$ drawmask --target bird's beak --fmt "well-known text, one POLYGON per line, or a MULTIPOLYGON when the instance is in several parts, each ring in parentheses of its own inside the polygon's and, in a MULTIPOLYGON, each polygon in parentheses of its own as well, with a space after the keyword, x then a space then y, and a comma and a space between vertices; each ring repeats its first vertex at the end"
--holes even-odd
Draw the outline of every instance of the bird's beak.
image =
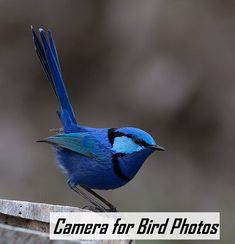
POLYGON ((165 151, 165 148, 161 147, 162 146, 155 144, 157 145, 151 145, 147 147, 153 150, 165 151))

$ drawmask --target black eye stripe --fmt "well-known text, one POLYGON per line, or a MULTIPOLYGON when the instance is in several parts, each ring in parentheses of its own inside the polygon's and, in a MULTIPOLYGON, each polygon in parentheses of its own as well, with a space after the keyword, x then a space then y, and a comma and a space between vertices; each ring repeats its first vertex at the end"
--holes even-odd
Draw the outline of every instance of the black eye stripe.
POLYGON ((114 132, 115 137, 119 137, 123 136, 130 137, 121 132, 114 132))
POLYGON ((144 141, 144 140, 133 137, 133 135, 129 134, 123 134, 122 132, 122 136, 125 136, 131 139, 137 144, 141 146, 149 146, 149 144, 144 141))
POLYGON ((141 146, 144 146, 145 147, 150 145, 144 141, 144 140, 136 138, 133 135, 129 134, 125 134, 121 132, 117 131, 116 132, 116 128, 110 128, 108 131, 108 137, 111 144, 112 145, 113 145, 115 137, 119 137, 124 136, 131 139, 137 144, 141 146))
POLYGON ((135 141, 138 145, 145 146, 149 146, 149 144, 142 140, 138 140, 136 141, 135 141))

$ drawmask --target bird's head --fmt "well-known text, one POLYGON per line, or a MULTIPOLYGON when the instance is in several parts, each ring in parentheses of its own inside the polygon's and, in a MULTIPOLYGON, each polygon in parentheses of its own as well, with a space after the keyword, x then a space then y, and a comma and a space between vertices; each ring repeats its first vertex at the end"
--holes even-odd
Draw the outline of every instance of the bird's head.
POLYGON ((115 153, 128 154, 136 153, 142 151, 147 151, 151 153, 156 150, 164 151, 165 149, 156 143, 152 136, 146 132, 142 130, 137 128, 128 127, 124 127, 122 128, 114 129, 110 129, 109 132, 109 139, 111 143, 113 146, 112 148, 115 153))

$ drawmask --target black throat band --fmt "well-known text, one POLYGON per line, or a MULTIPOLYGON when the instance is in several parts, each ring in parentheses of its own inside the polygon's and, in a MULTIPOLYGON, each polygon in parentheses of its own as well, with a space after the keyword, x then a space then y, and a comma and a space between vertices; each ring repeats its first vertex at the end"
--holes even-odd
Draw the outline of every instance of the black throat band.
POLYGON ((121 168, 119 159, 121 159, 119 158, 123 156, 126 154, 118 153, 116 155, 115 153, 112 157, 113 168, 116 175, 124 181, 128 181, 132 179, 132 178, 129 177, 124 174, 121 168))

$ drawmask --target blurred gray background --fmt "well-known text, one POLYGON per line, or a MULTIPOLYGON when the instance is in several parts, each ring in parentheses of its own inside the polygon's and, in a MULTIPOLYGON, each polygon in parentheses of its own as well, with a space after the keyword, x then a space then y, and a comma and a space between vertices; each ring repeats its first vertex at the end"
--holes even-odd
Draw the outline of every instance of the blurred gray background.
MULTIPOLYGON (((52 134, 48 129, 61 127, 56 114, 57 102, 34 51, 31 37, 30 26, 52 28, 59 52, 64 76, 74 107, 80 123, 96 127, 136 126, 150 132, 167 151, 155 153, 149 158, 135 178, 128 185, 114 191, 100 192, 122 211, 221 211, 221 243, 234 243, 235 211, 235 159, 235 122, 235 1, 162 0, 76 1, 65 0, 49 1, 14 1, 0 0, 0 192, 0 198, 15 199, 78 206, 82 206, 86 203, 68 188, 65 177, 57 169, 51 147, 45 144, 38 144, 34 141, 52 134)), ((172 241, 162 243, 192 243, 172 241)))

